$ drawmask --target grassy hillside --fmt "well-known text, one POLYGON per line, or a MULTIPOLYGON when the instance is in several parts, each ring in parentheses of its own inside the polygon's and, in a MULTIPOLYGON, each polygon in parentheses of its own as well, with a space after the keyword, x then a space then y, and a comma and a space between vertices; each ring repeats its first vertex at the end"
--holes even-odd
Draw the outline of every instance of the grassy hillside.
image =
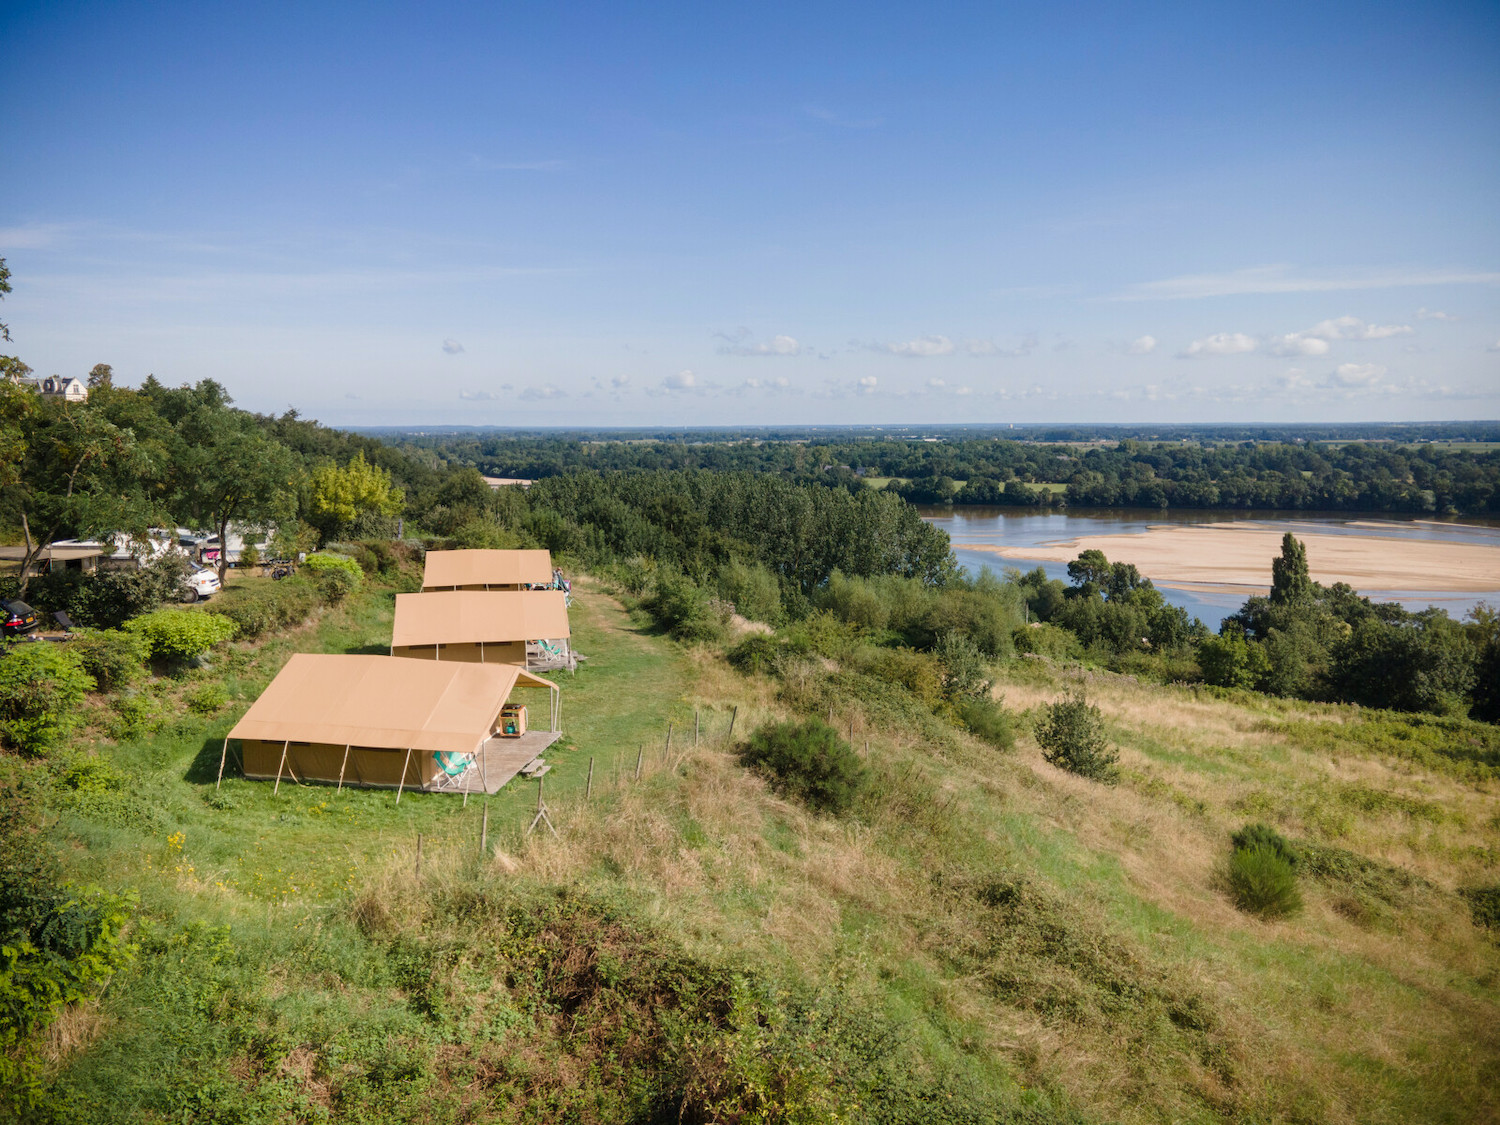
POLYGON ((1048 766, 1030 736, 1005 755, 951 729, 732 670, 716 649, 676 646, 585 580, 573 614, 575 647, 591 658, 563 688, 564 741, 546 785, 560 836, 525 836, 536 785, 514 783, 490 804, 492 856, 478 856, 479 803, 451 797, 302 787, 213 780, 223 733, 291 651, 362 651, 387 640, 393 595, 369 591, 291 636, 257 649, 241 648, 159 692, 166 709, 216 680, 232 700, 208 716, 181 710, 165 730, 53 763, 49 831, 78 879, 139 893, 136 966, 48 1032, 49 1117, 71 1121, 875 1120, 1476 1122, 1500 1116, 1499 952, 1458 891, 1495 881, 1500 828, 1492 749, 1434 721, 1157 686, 1021 659, 999 670, 1007 705, 1028 713, 1083 680, 1121 750, 1122 783, 1105 788, 1048 766), (738 764, 726 733, 735 707, 737 736, 816 697, 866 757, 873 777, 853 815, 835 821, 778 798, 738 764), (1219 884, 1232 829, 1266 820, 1305 846, 1304 912, 1266 923, 1236 910, 1219 884), (589 757, 595 758, 594 799, 582 796, 589 757), (422 875, 414 871, 416 834, 424 834, 422 875))

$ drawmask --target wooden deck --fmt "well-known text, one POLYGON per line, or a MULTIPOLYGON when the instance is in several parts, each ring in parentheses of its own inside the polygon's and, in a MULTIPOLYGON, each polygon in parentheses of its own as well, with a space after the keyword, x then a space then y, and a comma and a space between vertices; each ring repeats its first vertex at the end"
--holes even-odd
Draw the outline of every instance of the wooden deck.
POLYGON ((529 730, 518 738, 491 738, 485 742, 474 764, 462 774, 441 787, 433 786, 425 791, 459 795, 466 794, 494 794, 562 736, 560 732, 529 730))

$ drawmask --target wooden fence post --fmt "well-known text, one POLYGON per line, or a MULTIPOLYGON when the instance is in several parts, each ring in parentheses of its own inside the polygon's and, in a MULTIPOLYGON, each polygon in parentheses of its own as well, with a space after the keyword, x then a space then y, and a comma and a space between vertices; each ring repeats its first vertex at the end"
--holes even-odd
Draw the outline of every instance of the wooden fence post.
POLYGON ((480 841, 480 854, 483 858, 487 853, 488 806, 488 797, 484 804, 483 808, 480 841))
POLYGON ((733 731, 737 715, 738 707, 736 704, 733 709, 727 737, 732 740, 733 731))
POLYGON ((699 743, 700 716, 698 709, 695 708, 694 717, 694 748, 698 747, 699 743))
POLYGON ((635 780, 639 780, 641 772, 644 744, 639 745, 637 761, 635 768, 635 780))
POLYGON ((415 876, 419 881, 421 876, 422 852, 422 833, 417 833, 416 841, 415 876))
POLYGON ((589 766, 586 785, 586 800, 591 799, 592 783, 595 760, 591 755, 589 762, 589 766))

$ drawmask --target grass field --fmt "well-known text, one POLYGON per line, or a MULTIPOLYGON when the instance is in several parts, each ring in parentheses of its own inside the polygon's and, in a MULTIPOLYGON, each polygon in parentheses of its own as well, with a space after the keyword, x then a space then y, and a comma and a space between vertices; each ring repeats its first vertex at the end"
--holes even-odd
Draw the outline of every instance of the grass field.
MULTIPOLYGON (((393 595, 374 590, 274 644, 237 650, 161 692, 168 703, 217 678, 234 698, 219 715, 181 717, 149 738, 92 746, 115 780, 61 800, 52 832, 78 878, 140 893, 139 967, 53 1028, 47 1049, 59 1120, 615 1120, 634 1102, 606 1100, 602 1075, 639 1081, 642 1029, 675 992, 651 992, 635 1013, 632 987, 666 967, 686 981, 723 971, 805 990, 829 1016, 804 1048, 809 1060, 871 1011, 896 1030, 903 1070, 1011 1115, 927 1111, 909 1120, 1348 1122, 1477 1122, 1500 1116, 1500 953, 1457 892, 1495 881, 1500 842, 1495 763, 1471 730, 1340 708, 1167 687, 1027 659, 1001 667, 999 691, 1022 716, 1079 685, 1101 706, 1121 755, 1122 783, 1109 789, 1052 768, 1028 736, 1008 755, 968 739, 877 725, 851 701, 833 715, 865 756, 874 780, 853 817, 834 821, 779 799, 737 763, 726 735, 790 713, 774 681, 733 672, 714 648, 686 649, 657 635, 594 583, 580 580, 572 616, 575 648, 590 658, 563 686, 564 742, 546 782, 559 837, 526 835, 537 787, 516 781, 490 803, 492 857, 478 858, 479 803, 445 796, 303 787, 213 780, 223 733, 291 651, 373 651, 387 640, 393 595), (1301 915, 1269 923, 1238 912, 1219 885, 1231 830, 1262 820, 1312 848, 1301 915), (582 798, 589 757, 595 758, 594 799, 582 798), (424 834, 423 876, 414 873, 416 833, 424 834)), ((822 1103, 846 1060, 722 1120, 859 1120, 880 1112, 822 1103)), ((742 1054, 725 1064, 688 1052, 687 1078, 776 1056, 768 1043, 799 1025, 773 1006, 764 1020, 722 1016, 742 1054)), ((630 1119, 678 1120, 661 1107, 630 1119)))

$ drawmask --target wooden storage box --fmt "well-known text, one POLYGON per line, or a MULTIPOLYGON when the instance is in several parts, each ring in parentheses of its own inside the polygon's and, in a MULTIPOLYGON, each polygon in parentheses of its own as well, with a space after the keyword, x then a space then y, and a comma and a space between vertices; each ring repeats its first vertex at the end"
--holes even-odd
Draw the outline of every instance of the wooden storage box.
POLYGON ((500 725, 498 733, 500 737, 519 737, 525 734, 527 730, 527 707, 523 705, 506 704, 502 709, 500 717, 500 725))

